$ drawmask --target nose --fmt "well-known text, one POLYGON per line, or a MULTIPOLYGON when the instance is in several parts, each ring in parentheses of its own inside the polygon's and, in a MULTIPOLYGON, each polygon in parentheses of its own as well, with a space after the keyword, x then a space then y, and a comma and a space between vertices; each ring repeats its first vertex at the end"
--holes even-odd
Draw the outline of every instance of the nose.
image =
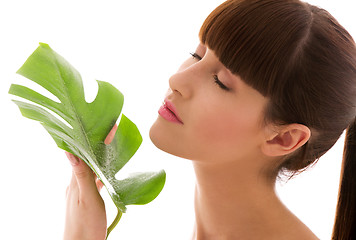
POLYGON ((182 97, 186 99, 190 98, 193 94, 194 82, 193 75, 191 69, 187 69, 179 71, 170 77, 169 82, 169 86, 173 93, 179 94, 182 97))

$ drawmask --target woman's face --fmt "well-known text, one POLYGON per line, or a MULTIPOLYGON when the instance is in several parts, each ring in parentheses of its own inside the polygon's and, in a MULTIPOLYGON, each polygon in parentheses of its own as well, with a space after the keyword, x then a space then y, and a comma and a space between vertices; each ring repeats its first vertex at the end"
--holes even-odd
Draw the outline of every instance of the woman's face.
POLYGON ((222 64, 211 50, 200 44, 193 57, 185 61, 178 70, 169 80, 169 88, 164 105, 160 108, 158 118, 152 126, 150 132, 150 138, 155 145, 162 150, 177 156, 198 161, 232 161, 245 158, 259 150, 259 146, 265 135, 262 127, 263 115, 263 110, 268 100, 255 90, 244 83, 238 76, 234 75, 222 64))

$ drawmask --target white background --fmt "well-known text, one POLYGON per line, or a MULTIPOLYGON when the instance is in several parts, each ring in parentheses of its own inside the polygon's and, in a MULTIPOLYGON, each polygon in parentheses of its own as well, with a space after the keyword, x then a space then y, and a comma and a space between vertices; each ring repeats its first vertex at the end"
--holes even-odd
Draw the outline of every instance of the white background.
MULTIPOLYGON (((2 186, 0 194, 0 239, 62 239, 65 203, 65 190, 71 176, 71 168, 62 150, 58 149, 49 135, 39 123, 23 118, 15 104, 10 101, 11 97, 7 92, 12 82, 34 87, 32 83, 15 74, 17 70, 37 47, 39 42, 45 42, 70 62, 83 76, 89 101, 96 95, 96 79, 110 82, 125 94, 124 113, 138 125, 144 138, 142 146, 122 172, 128 172, 158 170, 164 168, 167 173, 167 182, 162 194, 153 202, 145 206, 134 206, 130 207, 109 239, 162 239, 178 240, 189 239, 194 221, 193 203, 194 175, 189 161, 173 157, 158 150, 153 146, 148 137, 149 128, 156 116, 168 85, 169 76, 176 71, 179 65, 195 48, 198 42, 198 31, 201 24, 210 11, 224 1, 214 0, 184 0, 174 1, 160 0, 112 1, 108 0, 96 1, 85 1, 13 0, 0 2, 0 101, 1 107, 0 134, 2 186)), ((287 183, 278 185, 278 193, 288 207, 322 239, 330 239, 335 209, 343 143, 341 139, 333 149, 319 161, 314 168, 287 183)), ((356 33, 353 0, 323 1, 309 1, 327 9, 356 37, 356 33)), ((103 191, 103 196, 106 202, 110 222, 116 213, 113 205, 107 195, 103 191)))

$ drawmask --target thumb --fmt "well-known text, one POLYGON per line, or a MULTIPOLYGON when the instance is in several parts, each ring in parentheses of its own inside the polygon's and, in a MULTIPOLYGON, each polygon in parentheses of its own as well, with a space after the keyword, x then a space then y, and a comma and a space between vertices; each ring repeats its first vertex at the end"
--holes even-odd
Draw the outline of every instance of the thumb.
POLYGON ((97 192, 95 177, 92 171, 88 165, 79 158, 70 153, 66 152, 66 154, 72 166, 73 174, 72 183, 73 181, 75 182, 71 184, 75 184, 78 186, 80 194, 86 193, 90 193, 93 191, 97 192))

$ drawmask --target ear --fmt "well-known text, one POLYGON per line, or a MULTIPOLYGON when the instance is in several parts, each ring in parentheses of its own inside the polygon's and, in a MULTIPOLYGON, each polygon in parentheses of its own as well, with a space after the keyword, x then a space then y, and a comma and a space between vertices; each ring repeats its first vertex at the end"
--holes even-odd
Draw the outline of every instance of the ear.
POLYGON ((283 156, 289 154, 293 152, 305 144, 309 139, 311 135, 310 129, 304 125, 300 124, 288 124, 290 125, 283 126, 279 129, 277 131, 271 132, 267 135, 265 140, 262 145, 262 151, 265 155, 270 156, 283 156))

